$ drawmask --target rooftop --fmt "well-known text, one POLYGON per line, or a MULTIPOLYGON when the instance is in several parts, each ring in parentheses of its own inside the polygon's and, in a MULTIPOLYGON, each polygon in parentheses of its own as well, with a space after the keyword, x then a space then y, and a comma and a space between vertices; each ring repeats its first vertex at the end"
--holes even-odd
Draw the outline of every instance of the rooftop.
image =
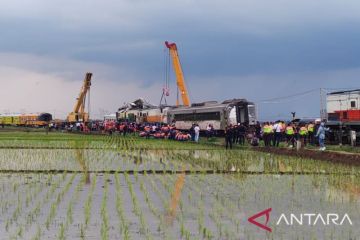
POLYGON ((332 95, 343 94, 354 93, 359 92, 360 94, 360 89, 354 89, 352 90, 340 91, 328 93, 328 95, 332 95))

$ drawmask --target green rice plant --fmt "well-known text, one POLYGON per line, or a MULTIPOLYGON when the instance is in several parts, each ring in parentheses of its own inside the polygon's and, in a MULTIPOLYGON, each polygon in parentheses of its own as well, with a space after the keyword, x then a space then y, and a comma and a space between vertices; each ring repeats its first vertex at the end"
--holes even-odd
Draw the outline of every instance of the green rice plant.
POLYGON ((82 223, 80 226, 80 237, 81 239, 85 239, 85 231, 84 226, 82 223))
MULTIPOLYGON (((62 180, 60 177, 52 186, 51 184, 51 188, 48 188, 48 190, 46 193, 44 198, 37 203, 34 207, 27 215, 26 220, 26 224, 28 225, 32 223, 39 215, 42 207, 44 205, 49 201, 49 197, 53 194, 60 184, 60 183, 62 180)), ((50 178, 52 179, 52 175, 50 178)))
POLYGON ((140 183, 140 188, 142 192, 144 195, 145 201, 148 207, 154 216, 155 216, 160 220, 161 218, 160 213, 159 213, 157 208, 154 206, 153 202, 152 202, 146 187, 145 186, 143 181, 141 178, 140 183))
POLYGON ((21 197, 22 195, 19 191, 17 198, 17 203, 16 208, 12 214, 10 221, 11 224, 16 221, 22 210, 22 201, 21 197))
POLYGON ((7 219, 6 218, 5 224, 5 228, 6 232, 8 232, 10 225, 10 221, 7 219))
MULTIPOLYGON (((23 203, 23 202, 20 195, 18 195, 17 207, 16 208, 11 217, 11 221, 16 222, 16 230, 11 234, 9 234, 15 238, 20 233, 26 232, 28 228, 33 222, 34 221, 30 221, 30 218, 34 217, 35 212, 36 208, 34 207, 32 210, 23 209, 23 206, 26 206, 26 203, 23 203)), ((41 188, 41 185, 36 185, 34 181, 33 183, 29 183, 26 185, 27 187, 24 194, 22 195, 26 195, 28 199, 31 199, 41 191, 47 188, 41 188), (29 192, 32 192, 30 198, 29 192), (34 190, 34 186, 36 186, 36 189, 34 190)), ((10 225, 11 226, 9 221, 6 228, 9 232, 10 225)), ((41 199, 38 199, 38 205, 40 206, 41 201, 41 199)), ((39 207, 38 206, 38 211, 40 211, 40 207, 39 207)), ((34 205, 35 206, 35 202, 34 205)))
POLYGON ((63 223, 60 224, 60 225, 58 237, 59 240, 65 240, 65 227, 63 223))
POLYGON ((89 192, 85 203, 84 210, 85 223, 84 230, 86 230, 88 226, 90 220, 93 197, 93 194, 95 189, 97 178, 96 174, 94 174, 92 181, 91 187, 89 192))
POLYGON ((129 228, 129 224, 125 216, 123 207, 122 192, 120 184, 119 177, 118 173, 115 173, 115 177, 116 193, 116 208, 118 215, 120 219, 121 226, 120 227, 120 231, 124 239, 130 239, 129 228))
POLYGON ((18 229, 17 233, 17 237, 21 237, 19 238, 23 237, 23 228, 20 226, 18 229))
POLYGON ((48 230, 50 227, 50 225, 55 217, 57 210, 58 205, 59 205, 63 198, 70 188, 73 182, 76 175, 74 174, 73 173, 71 177, 69 180, 66 184, 64 188, 62 190, 57 196, 55 201, 51 203, 50 211, 46 218, 45 225, 48 230))
POLYGON ((108 232, 109 228, 108 215, 107 208, 108 190, 108 182, 107 180, 109 179, 107 173, 104 178, 104 190, 103 197, 101 205, 101 216, 102 220, 101 229, 101 239, 104 240, 108 240, 109 238, 109 234, 108 232))
MULTIPOLYGON (((204 209, 203 203, 201 195, 203 195, 202 190, 200 190, 205 188, 202 186, 197 186, 199 182, 195 180, 195 182, 191 181, 191 183, 187 184, 186 188, 188 188, 190 193, 193 192, 197 193, 198 197, 193 202, 190 198, 190 201, 195 208, 198 209, 198 218, 197 216, 198 224, 198 231, 199 235, 201 235, 206 238, 214 235, 209 229, 203 230, 207 227, 204 226, 204 213, 203 209, 204 209)), ((217 220, 219 216, 226 215, 228 216, 231 215, 230 220, 235 224, 233 225, 238 226, 239 222, 231 211, 231 207, 227 206, 228 203, 222 202, 218 199, 214 198, 214 205, 212 206, 213 212, 209 214, 210 218, 214 221, 217 227, 219 236, 223 236, 224 233, 221 221, 217 220)), ((221 199, 222 200, 227 197, 222 196, 221 199)))
MULTIPOLYGON (((0 144, 22 145, 26 147, 71 147, 71 141, 87 142, 79 145, 80 148, 95 147, 99 149, 86 151, 92 170, 113 170, 114 166, 119 170, 121 165, 126 169, 136 170, 133 177, 125 179, 129 192, 123 193, 121 184, 116 186, 116 208, 119 219, 121 239, 129 239, 131 226, 124 211, 123 194, 129 194, 132 202, 132 210, 135 214, 142 233, 147 238, 152 237, 145 222, 149 219, 144 210, 152 212, 149 217, 158 217, 160 236, 165 239, 173 237, 168 234, 162 208, 157 210, 154 203, 159 199, 165 210, 169 209, 169 197, 174 191, 174 175, 148 175, 145 171, 144 178, 136 171, 141 167, 137 164, 142 153, 144 157, 144 169, 150 169, 154 173, 158 170, 169 171, 180 171, 183 164, 191 173, 200 172, 200 174, 186 176, 186 183, 178 206, 180 211, 176 218, 182 239, 198 238, 203 239, 239 239, 239 216, 235 214, 248 206, 248 200, 261 206, 274 204, 278 198, 290 196, 295 199, 311 191, 307 201, 326 206, 330 203, 354 207, 359 201, 355 194, 348 193, 349 189, 357 191, 352 185, 359 186, 355 179, 359 177, 358 167, 344 167, 305 159, 281 157, 248 151, 244 149, 225 152, 218 149, 207 151, 207 146, 202 150, 196 150, 191 144, 157 140, 147 140, 134 137, 76 136, 69 135, 66 140, 53 139, 31 140, 8 140, 4 143, 0 138, 0 144), (188 216, 194 212, 198 229, 193 236, 186 228, 188 216), (215 175, 210 176, 204 171, 229 170, 236 169, 227 176, 215 175), (242 172, 257 171, 270 174, 253 176, 242 172), (211 229, 206 226, 208 216, 217 228, 211 229), (310 176, 297 176, 299 172, 315 174, 310 176), (340 177, 344 174, 353 173, 351 177, 340 177), (341 190, 341 195, 330 189, 341 190), (161 156, 163 165, 158 164, 161 156), (140 201, 142 195, 145 205, 140 201), (139 187, 141 196, 137 195, 139 187), (272 185, 272 189, 265 188, 272 185), (327 176, 332 173, 336 176, 327 176), (326 189, 330 190, 325 194, 326 189), (273 189, 277 194, 273 194, 273 189)), ((61 203, 66 195, 60 195, 65 186, 61 181, 68 181, 69 173, 61 174, 43 174, 54 178, 46 184, 34 184, 34 189, 30 180, 16 178, 8 184, 0 184, 0 212, 4 217, 3 225, 9 238, 18 238, 19 228, 24 238, 29 227, 39 219, 45 205, 50 206, 48 214, 54 215, 49 223, 51 230, 59 211, 66 211, 66 220, 59 226, 57 238, 63 230, 66 237, 67 226, 73 222, 74 200, 78 194, 77 187, 66 209, 58 209, 54 203, 61 203), (40 195, 34 194, 39 190, 40 195), (24 182, 29 185, 24 187, 24 182)), ((9 151, 5 149, 3 153, 12 154, 17 164, 2 163, 2 150, 0 150, 0 167, 19 169, 25 167, 31 169, 54 167, 60 169, 77 169, 75 164, 66 159, 70 155, 68 150, 33 151, 34 156, 30 156, 30 150, 9 151), (65 161, 56 161, 63 157, 65 161), (24 159, 25 164, 20 165, 24 159)), ((84 225, 79 225, 80 237, 85 238, 85 222, 90 223, 92 204, 86 197, 84 205, 84 225)), ((101 204, 101 225, 106 225, 106 215, 111 210, 101 204)), ((254 235, 245 230, 244 239, 255 239, 254 235)), ((330 232, 325 238, 339 238, 336 232, 330 232)), ((39 240, 43 233, 39 226, 39 234, 33 238, 39 240)), ((295 210, 297 205, 288 203, 289 210, 295 210)), ((292 237, 307 238, 306 232, 292 237)), ((350 234, 342 238, 351 239, 350 234)), ((319 237, 313 232, 311 237, 319 237)), ((34 178, 45 183, 44 179, 34 178)), ((111 223, 107 223, 110 228, 111 223)))
POLYGON ((77 200, 79 196, 79 191, 83 186, 85 183, 84 179, 80 180, 75 188, 75 190, 71 199, 69 202, 67 209, 67 217, 65 223, 61 223, 58 235, 58 239, 64 240, 66 238, 65 234, 70 224, 71 225, 73 222, 73 206, 77 200))
POLYGON ((127 184, 132 201, 133 205, 133 211, 135 215, 139 218, 140 226, 140 233, 144 235, 145 235, 146 238, 149 239, 151 238, 149 234, 150 231, 149 230, 147 224, 145 220, 141 209, 138 202, 137 197, 133 189, 133 186, 131 182, 127 173, 125 173, 124 176, 125 176, 125 180, 127 184))
POLYGON ((37 230, 35 236, 31 239, 34 240, 40 240, 41 234, 41 229, 39 225, 37 225, 37 230))
POLYGON ((157 186, 153 179, 148 176, 147 175, 147 179, 150 183, 152 187, 152 188, 160 199, 163 205, 165 210, 168 211, 169 209, 169 203, 164 197, 163 193, 161 192, 160 191, 157 186))

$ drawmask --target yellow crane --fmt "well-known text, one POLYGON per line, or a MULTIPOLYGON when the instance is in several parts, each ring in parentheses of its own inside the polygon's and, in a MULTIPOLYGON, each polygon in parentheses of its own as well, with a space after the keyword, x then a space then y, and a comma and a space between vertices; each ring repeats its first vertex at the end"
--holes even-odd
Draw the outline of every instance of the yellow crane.
POLYGON ((70 122, 88 122, 89 118, 89 114, 85 112, 86 97, 90 90, 92 73, 86 73, 80 93, 73 110, 74 111, 68 114, 67 121, 70 122))
MULTIPOLYGON (((190 106, 190 101, 188 92, 186 87, 182 69, 178 53, 176 44, 174 43, 170 43, 166 41, 165 44, 166 46, 169 50, 173 61, 173 65, 176 77, 176 82, 181 95, 182 101, 184 106, 190 106)), ((179 103, 178 98, 176 104, 178 107, 179 103)))

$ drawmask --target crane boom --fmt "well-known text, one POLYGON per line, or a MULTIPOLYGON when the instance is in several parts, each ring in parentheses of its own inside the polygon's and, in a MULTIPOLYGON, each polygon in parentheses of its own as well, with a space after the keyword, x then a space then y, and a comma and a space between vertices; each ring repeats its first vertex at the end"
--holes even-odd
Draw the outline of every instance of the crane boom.
POLYGON ((75 122, 80 121, 87 122, 89 117, 88 113, 85 112, 86 96, 87 94, 90 90, 92 73, 86 73, 82 88, 81 89, 79 96, 76 101, 73 111, 68 116, 68 121, 71 122, 75 122))
MULTIPOLYGON (((180 91, 181 96, 182 100, 184 106, 190 106, 190 101, 188 92, 186 86, 180 61, 178 53, 176 44, 174 43, 170 43, 166 41, 165 44, 166 46, 169 50, 173 61, 173 65, 175 72, 177 85, 180 91)), ((176 105, 179 105, 178 101, 176 105)))

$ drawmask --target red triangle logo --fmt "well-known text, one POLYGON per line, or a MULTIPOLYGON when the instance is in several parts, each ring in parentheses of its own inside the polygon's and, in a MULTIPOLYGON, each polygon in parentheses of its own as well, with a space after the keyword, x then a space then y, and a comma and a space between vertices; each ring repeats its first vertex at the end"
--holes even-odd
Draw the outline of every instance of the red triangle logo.
POLYGON ((270 213, 272 210, 272 208, 269 208, 254 215, 249 218, 248 219, 249 222, 267 231, 272 232, 272 229, 269 227, 267 225, 270 218, 270 213), (262 216, 264 215, 266 216, 266 220, 265 225, 256 221, 257 220, 254 220, 262 216))

